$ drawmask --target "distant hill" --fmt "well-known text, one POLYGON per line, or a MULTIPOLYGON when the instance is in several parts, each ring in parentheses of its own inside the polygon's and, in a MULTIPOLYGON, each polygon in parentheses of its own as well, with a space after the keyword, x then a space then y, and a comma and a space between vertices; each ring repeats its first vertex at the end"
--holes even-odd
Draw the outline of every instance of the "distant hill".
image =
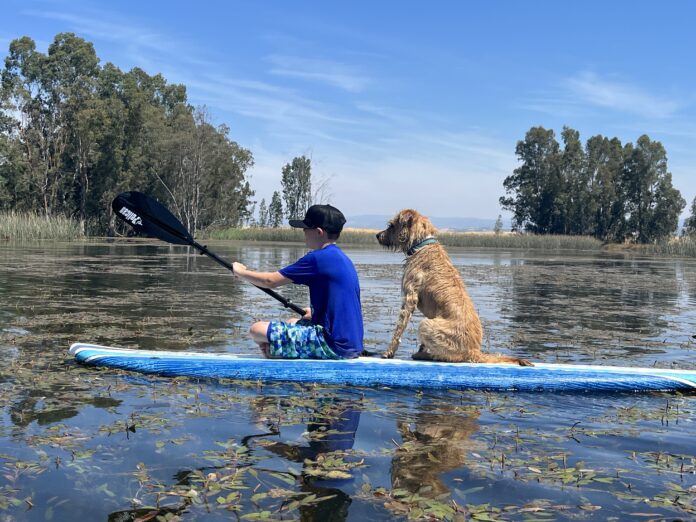
MULTIPOLYGON (((437 229, 456 231, 478 231, 493 230, 496 220, 492 219, 465 217, 429 217, 437 229)), ((385 228, 387 222, 393 215, 359 215, 347 217, 346 227, 353 228, 380 229, 385 228)), ((510 223, 503 219, 503 230, 510 230, 510 223)))

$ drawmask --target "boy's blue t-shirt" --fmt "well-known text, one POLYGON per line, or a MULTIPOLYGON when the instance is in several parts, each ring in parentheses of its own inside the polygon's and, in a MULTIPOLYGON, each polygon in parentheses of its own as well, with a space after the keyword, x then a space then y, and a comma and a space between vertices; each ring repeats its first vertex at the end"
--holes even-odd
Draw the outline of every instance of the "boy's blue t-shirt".
POLYGON ((363 349, 363 325, 360 298, 359 280, 354 265, 337 245, 331 244, 321 249, 311 251, 293 264, 279 270, 282 275, 295 283, 309 286, 313 323, 321 325, 324 329, 324 335, 327 343, 340 358, 350 358, 359 356, 363 349))

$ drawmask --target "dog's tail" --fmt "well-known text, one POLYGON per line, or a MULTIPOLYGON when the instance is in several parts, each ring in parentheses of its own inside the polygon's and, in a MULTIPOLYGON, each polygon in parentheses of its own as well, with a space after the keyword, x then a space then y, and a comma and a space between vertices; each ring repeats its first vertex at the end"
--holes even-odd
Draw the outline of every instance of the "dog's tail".
POLYGON ((525 359, 502 355, 484 354, 480 354, 480 358, 478 362, 487 363, 504 363, 517 364, 521 366, 534 366, 534 364, 529 361, 525 359))

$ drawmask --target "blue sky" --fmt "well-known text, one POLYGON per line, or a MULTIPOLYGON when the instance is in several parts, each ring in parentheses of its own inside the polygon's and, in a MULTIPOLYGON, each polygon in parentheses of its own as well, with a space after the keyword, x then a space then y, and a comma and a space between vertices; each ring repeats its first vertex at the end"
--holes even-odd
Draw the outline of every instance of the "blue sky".
POLYGON ((231 138, 253 151, 256 164, 249 174, 259 201, 280 189, 280 171, 295 155, 311 155, 315 183, 324 182, 323 197, 348 214, 391 214, 404 207, 415 207, 427 215, 494 218, 502 212, 498 203, 504 178, 516 167, 515 145, 532 125, 555 129, 559 140, 563 124, 579 130, 583 142, 596 133, 633 142, 643 133, 665 144, 674 184, 690 204, 696 193, 696 68, 694 64, 696 3, 685 1, 482 2, 448 1, 269 1, 167 2, 122 0, 115 2, 5 0, 0 21, 0 49, 5 57, 10 40, 27 34, 44 52, 57 32, 71 31, 94 43, 98 56, 126 70, 138 66, 151 74, 162 73, 169 82, 186 84, 190 103, 207 106, 215 122, 229 125, 231 138))

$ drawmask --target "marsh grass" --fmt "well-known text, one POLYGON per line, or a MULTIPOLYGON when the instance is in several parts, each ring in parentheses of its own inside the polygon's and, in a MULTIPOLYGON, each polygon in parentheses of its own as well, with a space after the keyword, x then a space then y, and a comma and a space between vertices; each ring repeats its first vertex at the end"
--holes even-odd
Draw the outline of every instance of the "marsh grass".
MULTIPOLYGON (((583 236, 543 235, 521 234, 498 234, 482 232, 445 232, 438 235, 439 240, 446 246, 461 247, 478 247, 528 249, 563 250, 592 250, 596 251, 602 249, 602 242, 591 237, 583 236)), ((300 230, 288 228, 231 228, 227 229, 204 232, 204 236, 210 239, 216 239, 258 241, 303 242, 303 236, 300 230)), ((372 245, 377 245, 375 234, 379 231, 368 229, 349 229, 344 230, 341 235, 340 242, 345 244, 372 245)))
POLYGON ((47 217, 32 213, 26 213, 10 211, 0 213, 0 240, 21 241, 44 240, 75 240, 84 238, 84 232, 79 222, 61 216, 47 217))
POLYGON ((689 236, 683 236, 681 237, 674 238, 668 241, 655 244, 643 245, 639 247, 640 251, 647 253, 670 256, 689 257, 696 257, 696 238, 689 236))
POLYGON ((587 236, 552 235, 516 234, 509 233, 507 234, 459 232, 446 232, 437 236, 445 246, 526 249, 561 250, 588 250, 597 251, 602 248, 603 243, 597 239, 587 236))

